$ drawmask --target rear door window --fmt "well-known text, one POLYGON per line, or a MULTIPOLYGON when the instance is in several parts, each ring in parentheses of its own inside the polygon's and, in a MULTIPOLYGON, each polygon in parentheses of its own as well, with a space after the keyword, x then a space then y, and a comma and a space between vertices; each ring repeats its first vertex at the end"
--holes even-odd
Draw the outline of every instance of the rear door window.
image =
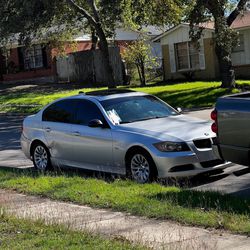
POLYGON ((67 123, 71 123, 71 124, 75 123, 75 118, 76 104, 76 100, 72 100, 68 99, 70 100, 65 100, 59 101, 53 104, 46 109, 43 113, 43 115, 42 120, 45 121, 50 122, 67 123))

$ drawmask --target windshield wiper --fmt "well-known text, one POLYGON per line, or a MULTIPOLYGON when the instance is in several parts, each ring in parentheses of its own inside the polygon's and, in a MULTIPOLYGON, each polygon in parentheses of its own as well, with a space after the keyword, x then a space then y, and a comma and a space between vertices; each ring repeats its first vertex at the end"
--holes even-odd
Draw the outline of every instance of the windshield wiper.
POLYGON ((131 121, 122 122, 119 124, 125 124, 138 122, 143 121, 155 119, 159 119, 169 117, 167 116, 153 116, 155 117, 150 117, 137 120, 131 121))

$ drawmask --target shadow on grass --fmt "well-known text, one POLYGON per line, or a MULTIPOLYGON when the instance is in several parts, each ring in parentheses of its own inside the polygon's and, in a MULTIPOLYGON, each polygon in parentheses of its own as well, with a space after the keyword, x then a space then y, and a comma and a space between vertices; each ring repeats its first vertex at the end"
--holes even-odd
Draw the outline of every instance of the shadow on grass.
POLYGON ((171 186, 178 187, 184 189, 193 188, 201 186, 201 185, 210 184, 217 181, 223 180, 223 179, 228 177, 230 174, 222 172, 224 171, 222 170, 212 170, 212 171, 197 175, 192 177, 174 178, 175 177, 170 178, 166 178, 159 181, 163 186, 171 186))
MULTIPOLYGON (((149 88, 152 87, 152 93, 150 90, 150 93, 155 95, 162 99, 171 105, 175 107, 179 106, 183 108, 202 107, 206 107, 214 105, 218 97, 229 94, 237 92, 237 90, 224 89, 215 86, 211 87, 205 84, 201 87, 189 86, 187 83, 187 86, 182 86, 184 89, 176 85, 176 90, 170 87, 171 85, 161 85, 167 88, 162 87, 162 91, 158 89, 154 91, 153 86, 148 86, 149 88), (168 86, 171 88, 169 90, 168 86)), ((36 113, 41 107, 21 107, 15 106, 11 107, 1 106, 1 104, 7 104, 11 101, 14 105, 16 101, 20 104, 42 104, 40 103, 34 103, 34 98, 41 96, 41 93, 33 92, 21 92, 23 93, 18 92, 10 93, 0 96, 0 111, 10 112, 32 113, 36 113)), ((54 92, 48 92, 44 91, 42 96, 46 95, 50 96, 54 92)), ((52 99, 47 102, 52 101, 53 97, 52 99)), ((35 100, 38 102, 40 100, 35 100)))
POLYGON ((216 192, 187 190, 181 190, 177 192, 164 192, 156 194, 157 195, 145 196, 150 200, 156 200, 162 202, 167 201, 171 201, 175 204, 182 207, 187 208, 195 208, 203 210, 204 212, 208 211, 213 210, 231 213, 237 214, 248 215, 250 214, 250 199, 243 199, 231 196, 232 195, 224 194, 224 195, 216 192))
POLYGON ((151 93, 159 97, 161 99, 168 103, 174 107, 178 106, 187 108, 196 107, 208 107, 214 105, 216 101, 219 97, 233 93, 233 91, 228 89, 224 89, 213 87, 209 87, 211 88, 201 88, 184 90, 168 91, 164 91, 155 93, 151 93))
POLYGON ((41 176, 58 177, 81 177, 87 179, 93 178, 104 181, 110 183, 114 182, 117 178, 120 178, 120 176, 109 173, 93 171, 91 170, 73 168, 67 167, 69 168, 55 168, 50 171, 42 172, 43 171, 38 171, 34 168, 27 168, 25 169, 5 167, 0 167, 1 170, 0 175, 0 181, 5 181, 10 180, 14 178, 18 178, 22 176, 33 178, 40 178, 41 176), (6 173, 6 175, 3 174, 6 173))

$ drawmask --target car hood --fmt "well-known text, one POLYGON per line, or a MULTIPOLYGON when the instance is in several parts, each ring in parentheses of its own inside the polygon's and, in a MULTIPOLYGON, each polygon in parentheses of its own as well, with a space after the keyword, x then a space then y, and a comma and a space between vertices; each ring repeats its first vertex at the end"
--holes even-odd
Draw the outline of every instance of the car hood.
POLYGON ((206 121, 195 118, 192 118, 188 116, 182 115, 175 116, 171 116, 169 117, 144 121, 136 122, 128 124, 123 124, 118 127, 124 130, 149 136, 156 138, 160 140, 166 140, 187 141, 191 141, 195 139, 204 138, 209 138, 217 136, 211 131, 211 122, 206 121))

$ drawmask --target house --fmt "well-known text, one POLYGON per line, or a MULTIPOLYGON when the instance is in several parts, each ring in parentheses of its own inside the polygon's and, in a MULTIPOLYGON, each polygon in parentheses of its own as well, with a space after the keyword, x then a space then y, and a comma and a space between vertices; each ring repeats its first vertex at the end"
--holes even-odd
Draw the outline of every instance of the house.
MULTIPOLYGON (((24 82, 28 81, 47 82, 56 82, 57 75, 56 62, 56 57, 60 51, 56 48, 52 48, 49 44, 41 44, 37 43, 27 48, 23 46, 16 44, 12 44, 10 48, 0 54, 0 82, 24 82)), ((65 49, 66 55, 74 51, 72 50, 81 51, 86 50, 91 48, 91 43, 88 41, 79 41, 74 49, 69 43, 65 43, 65 49)))
MULTIPOLYGON (((42 44, 38 43, 28 48, 19 45, 18 42, 14 42, 7 51, 0 51, 0 82, 21 82, 26 81, 47 82, 57 82, 57 73, 56 58, 59 52, 59 48, 54 48, 48 44, 42 44)), ((115 34, 114 39, 109 41, 112 46, 118 46, 121 50, 125 48, 127 44, 137 40, 140 36, 140 32, 129 30, 122 28, 117 28, 115 34)), ((65 42, 64 48, 66 55, 75 52, 90 50, 92 45, 91 38, 88 34, 81 33, 74 38, 76 45, 71 46, 69 42, 65 42)), ((151 27, 146 31, 151 38, 154 38, 162 32, 161 30, 153 27, 151 27)), ((161 57, 160 43, 153 43, 154 47, 152 53, 161 57)))
MULTIPOLYGON (((116 29, 114 36, 110 41, 111 46, 118 46, 122 52, 125 48, 126 49, 127 45, 141 38, 143 36, 141 35, 146 35, 149 43, 152 49, 152 56, 157 58, 162 59, 162 56, 161 45, 159 41, 153 42, 153 39, 162 34, 163 30, 166 30, 166 27, 148 26, 147 27, 143 27, 142 30, 138 30, 138 31, 126 29, 121 27, 116 29)), ((90 37, 88 35, 87 37, 85 33, 82 33, 77 36, 75 40, 78 41, 90 41, 90 37)))
MULTIPOLYGON (((161 43, 164 65, 164 76, 165 80, 178 80, 187 78, 200 79, 210 80, 220 78, 219 65, 215 51, 214 34, 214 25, 212 21, 203 25, 204 30, 201 38, 199 41, 199 46, 193 43, 189 37, 189 30, 190 32, 189 24, 183 23, 176 26, 163 33, 152 41, 158 41, 161 43)), ((233 49, 232 58, 233 64, 237 78, 250 78, 250 12, 246 11, 243 15, 238 16, 232 26, 232 28, 238 31, 240 40, 239 46, 233 49)))

